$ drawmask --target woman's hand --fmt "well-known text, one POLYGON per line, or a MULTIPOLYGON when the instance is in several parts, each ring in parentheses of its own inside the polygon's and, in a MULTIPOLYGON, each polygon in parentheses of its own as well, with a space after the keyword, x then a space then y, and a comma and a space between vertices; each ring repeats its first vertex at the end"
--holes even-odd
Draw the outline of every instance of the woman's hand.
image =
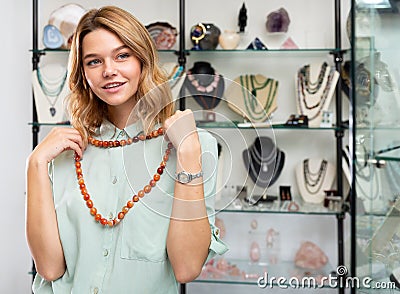
POLYGON ((165 131, 167 138, 173 145, 178 152, 183 151, 196 150, 196 146, 200 147, 196 126, 193 113, 190 109, 187 109, 183 111, 176 111, 175 114, 170 117, 165 121, 164 126, 165 131))
POLYGON ((31 159, 35 159, 36 162, 46 164, 48 163, 64 151, 67 150, 72 150, 76 152, 82 158, 83 152, 86 147, 79 132, 76 129, 67 127, 57 127, 52 129, 49 133, 44 139, 34 150, 31 155, 31 159))

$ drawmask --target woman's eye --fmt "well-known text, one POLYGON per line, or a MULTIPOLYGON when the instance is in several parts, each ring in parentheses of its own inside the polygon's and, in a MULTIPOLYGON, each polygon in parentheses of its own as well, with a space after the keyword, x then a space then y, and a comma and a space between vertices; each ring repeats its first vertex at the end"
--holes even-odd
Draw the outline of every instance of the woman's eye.
POLYGON ((88 66, 92 65, 96 65, 100 63, 100 60, 98 59, 93 59, 95 60, 91 60, 87 62, 87 64, 88 66))
POLYGON ((129 57, 131 55, 128 53, 122 53, 118 55, 117 58, 118 59, 125 59, 129 57))

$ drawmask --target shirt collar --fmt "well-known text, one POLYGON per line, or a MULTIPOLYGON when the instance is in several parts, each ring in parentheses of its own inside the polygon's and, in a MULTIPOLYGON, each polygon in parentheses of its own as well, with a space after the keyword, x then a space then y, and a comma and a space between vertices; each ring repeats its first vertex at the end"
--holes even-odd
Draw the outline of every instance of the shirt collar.
POLYGON ((100 127, 99 128, 99 135, 102 141, 103 140, 119 140, 126 139, 129 137, 131 138, 138 135, 138 134, 142 132, 141 123, 139 122, 138 121, 127 126, 123 129, 118 128, 108 120, 104 118, 104 120, 100 127))

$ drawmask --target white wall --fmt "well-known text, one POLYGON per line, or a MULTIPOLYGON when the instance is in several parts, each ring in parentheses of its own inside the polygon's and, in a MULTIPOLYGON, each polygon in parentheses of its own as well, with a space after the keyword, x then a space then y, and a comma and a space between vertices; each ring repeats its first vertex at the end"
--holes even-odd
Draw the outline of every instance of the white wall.
POLYGON ((31 149, 31 133, 28 124, 31 118, 31 94, 30 77, 31 67, 29 50, 31 46, 31 3, 23 0, 14 0, 12 1, 2 1, 1 8, 3 12, 0 21, 1 43, 0 48, 1 56, 0 79, 2 83, 0 115, 0 125, 2 129, 4 141, 0 146, 2 166, 0 171, 1 195, 0 193, 2 227, 0 249, 0 293, 30 293, 30 287, 31 277, 28 273, 31 266, 31 259, 26 244, 24 230, 24 210, 25 192, 24 181, 25 159, 31 149))

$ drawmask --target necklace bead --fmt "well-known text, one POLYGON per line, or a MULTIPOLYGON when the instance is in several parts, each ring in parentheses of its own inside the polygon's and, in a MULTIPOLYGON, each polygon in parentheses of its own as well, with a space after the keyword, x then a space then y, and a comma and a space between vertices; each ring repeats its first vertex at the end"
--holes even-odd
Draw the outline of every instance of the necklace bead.
MULTIPOLYGON (((170 152, 173 147, 172 143, 168 143, 163 159, 157 169, 157 171, 147 185, 144 186, 142 190, 140 190, 127 201, 125 206, 123 206, 117 216, 112 219, 107 219, 98 212, 86 188, 86 185, 83 176, 81 158, 75 153, 75 166, 78 185, 86 205, 89 209, 90 215, 94 217, 94 220, 103 226, 112 227, 119 224, 125 216, 139 199, 144 197, 147 194, 151 192, 152 188, 156 186, 156 182, 159 181, 162 174, 166 166, 166 162, 168 161, 170 152)), ((158 137, 160 135, 164 134, 163 128, 159 128, 158 130, 154 130, 148 135, 141 134, 132 138, 128 138, 127 140, 104 141, 95 139, 92 137, 88 138, 89 143, 96 147, 103 148, 123 147, 124 146, 158 137)))
POLYGON ((118 147, 122 147, 127 145, 131 145, 133 143, 138 143, 136 142, 152 139, 164 134, 164 130, 160 126, 160 128, 151 132, 148 135, 142 134, 137 135, 139 136, 129 137, 127 139, 122 140, 106 141, 96 139, 91 136, 89 136, 88 141, 90 144, 95 146, 96 147, 109 148, 118 147))
POLYGON ((316 119, 322 112, 330 94, 333 79, 335 70, 332 67, 331 69, 325 61, 321 66, 321 67, 317 82, 313 83, 310 80, 310 65, 306 65, 298 70, 297 79, 297 100, 299 109, 301 114, 307 114, 309 121, 316 119), (314 100, 317 96, 317 101, 311 105, 310 100, 314 98, 314 100), (310 88, 310 84, 315 84, 315 88, 310 88))

